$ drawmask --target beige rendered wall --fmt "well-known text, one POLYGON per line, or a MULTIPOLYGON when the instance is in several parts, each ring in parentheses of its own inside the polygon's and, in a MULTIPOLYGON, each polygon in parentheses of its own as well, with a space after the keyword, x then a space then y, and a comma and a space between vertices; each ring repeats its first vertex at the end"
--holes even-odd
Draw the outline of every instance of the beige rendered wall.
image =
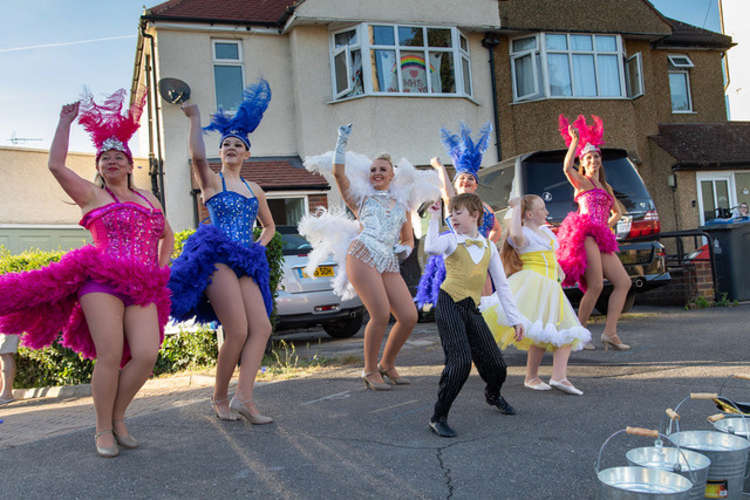
MULTIPOLYGON (((70 199, 62 189, 47 168, 48 150, 7 147, 0 147, 0 198, 2 205, 0 212, 0 225, 20 224, 39 225, 77 225, 81 217, 81 211, 70 199)), ((65 164, 84 178, 93 180, 95 173, 95 155, 91 153, 69 153, 65 164)), ((148 173, 148 160, 141 158, 134 158, 134 181, 137 187, 150 190, 151 185, 148 173)))
POLYGON ((377 1, 367 0, 311 0, 303 3, 295 9, 296 22, 308 22, 317 20, 346 22, 359 21, 411 23, 418 24, 437 24, 483 28, 491 28, 500 26, 497 0, 463 0, 459 2, 448 0, 381 0, 377 1))

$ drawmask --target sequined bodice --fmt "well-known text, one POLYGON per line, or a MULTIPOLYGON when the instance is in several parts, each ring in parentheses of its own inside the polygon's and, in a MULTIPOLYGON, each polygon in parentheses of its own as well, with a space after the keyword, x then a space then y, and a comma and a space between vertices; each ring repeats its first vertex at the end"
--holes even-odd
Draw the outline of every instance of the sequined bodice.
POLYGON ((480 225, 478 229, 481 234, 486 238, 487 238, 490 232, 495 224, 495 217, 494 213, 489 210, 485 207, 483 207, 483 214, 480 225))
MULTIPOLYGON (((259 206, 257 197, 247 197, 237 192, 227 190, 223 174, 221 178, 223 191, 217 193, 205 202, 212 225, 220 229, 228 238, 249 248, 253 242, 253 227, 258 211, 259 206)), ((252 191, 243 178, 242 180, 248 190, 252 191)))
POLYGON ((95 246, 116 259, 133 259, 147 265, 156 265, 158 258, 158 243, 164 231, 165 221, 161 210, 148 208, 133 202, 114 202, 87 212, 79 223, 91 232, 93 240, 95 246))
POLYGON ((596 222, 602 224, 606 224, 608 220, 613 203, 612 198, 606 190, 599 188, 594 188, 578 194, 575 199, 579 206, 579 213, 583 214, 587 214, 596 222))
POLYGON ((384 192, 368 196, 363 200, 359 212, 358 217, 363 229, 358 237, 369 246, 375 246, 380 251, 393 253, 393 245, 399 242, 401 228, 405 221, 406 208, 392 198, 388 192, 384 192))

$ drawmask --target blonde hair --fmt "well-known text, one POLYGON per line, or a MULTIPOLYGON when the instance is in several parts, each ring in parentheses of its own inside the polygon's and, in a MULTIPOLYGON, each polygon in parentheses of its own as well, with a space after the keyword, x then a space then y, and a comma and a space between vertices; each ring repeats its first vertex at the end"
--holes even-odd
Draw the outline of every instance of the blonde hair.
POLYGON ((394 166, 392 162, 391 155, 387 153, 379 153, 375 158, 375 160, 383 160, 388 162, 391 166, 393 168, 394 166))
MULTIPOLYGON (((501 258, 505 272, 508 277, 522 269, 523 265, 520 255, 516 249, 508 242, 508 238, 506 236, 501 252, 501 258)), ((524 217, 527 211, 532 210, 532 205, 535 200, 539 200, 544 203, 543 199, 537 195, 533 194, 527 194, 522 197, 519 208, 521 212, 521 221, 523 226, 524 217)))

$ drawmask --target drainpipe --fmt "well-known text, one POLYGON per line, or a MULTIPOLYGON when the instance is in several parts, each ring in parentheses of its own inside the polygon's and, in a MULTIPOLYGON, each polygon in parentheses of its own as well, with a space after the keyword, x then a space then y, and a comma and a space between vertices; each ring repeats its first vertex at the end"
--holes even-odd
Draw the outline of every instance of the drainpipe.
MULTIPOLYGON (((147 73, 146 82, 150 73, 152 82, 149 92, 149 100, 153 98, 153 102, 156 142, 156 153, 153 152, 152 139, 150 133, 150 174, 152 177, 152 185, 154 177, 157 177, 158 193, 156 193, 162 205, 164 212, 167 212, 165 200, 163 161, 161 157, 161 138, 158 103, 158 96, 157 71, 155 53, 155 44, 153 36, 146 32, 146 22, 141 22, 141 34, 143 38, 148 38, 150 45, 150 60, 147 58, 147 65, 146 69, 147 73), (148 62, 151 62, 151 66, 148 66, 148 62)), ((149 113, 153 108, 149 105, 149 113)))
POLYGON ((485 36, 482 41, 482 46, 488 49, 491 81, 493 112, 494 124, 495 140, 498 162, 502 160, 502 150, 500 136, 500 132, 497 91, 495 65, 494 50, 499 43, 498 37, 491 33, 485 33, 485 36))

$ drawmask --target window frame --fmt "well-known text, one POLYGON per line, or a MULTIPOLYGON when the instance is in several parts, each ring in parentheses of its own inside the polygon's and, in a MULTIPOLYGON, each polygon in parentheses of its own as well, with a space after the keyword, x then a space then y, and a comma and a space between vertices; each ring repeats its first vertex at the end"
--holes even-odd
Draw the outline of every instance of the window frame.
POLYGON ((691 114, 695 113, 693 106, 693 104, 691 92, 690 75, 689 71, 685 69, 670 69, 668 72, 668 88, 670 88, 670 106, 672 114, 691 114), (688 101, 688 109, 684 110, 675 110, 673 106, 672 98, 671 93, 671 83, 669 80, 672 74, 683 74, 685 78, 686 89, 686 93, 688 101))
MULTIPOLYGON (((215 71, 216 66, 234 66, 240 68, 241 82, 241 91, 245 88, 246 80, 243 55, 242 39, 231 39, 211 38, 212 62, 212 69, 214 70, 213 79, 214 91, 217 108, 220 107, 215 71), (217 43, 230 43, 236 45, 238 49, 238 59, 220 59, 216 57, 216 47, 217 43)), ((237 108, 222 108, 226 111, 236 111, 237 108)), ((240 96, 239 103, 242 100, 240 92, 240 96)))
POLYGON ((332 101, 337 102, 366 96, 431 97, 468 98, 473 100, 473 73, 471 61, 471 51, 469 37, 455 26, 438 26, 425 24, 376 22, 364 22, 329 31, 329 61, 331 72, 332 101), (396 65, 396 76, 398 80, 399 91, 374 91, 374 84, 376 77, 372 65, 372 55, 376 49, 394 51, 396 60, 400 62, 401 52, 422 52, 426 60, 425 77, 427 85, 427 92, 404 92, 401 63, 396 65), (432 52, 443 52, 451 54, 452 60, 455 92, 433 92, 431 74, 429 68, 429 57, 432 52), (335 35, 356 30, 359 42, 356 48, 360 50, 362 65, 363 93, 351 96, 345 95, 352 91, 350 46, 335 49, 335 35), (335 56, 347 49, 346 62, 349 87, 346 91, 336 92, 335 56), (401 28, 421 28, 424 44, 416 47, 400 45, 397 30, 401 28), (371 44, 369 27, 384 26, 393 28, 394 45, 371 44), (450 47, 430 47, 427 29, 451 30, 450 47), (467 86, 464 78, 463 60, 467 61, 469 82, 467 86), (461 46, 462 38, 466 43, 466 51, 461 46), (468 86, 470 93, 464 92, 468 86))
POLYGON ((687 54, 668 54, 667 58, 671 66, 676 69, 686 69, 693 68, 694 66, 693 62, 687 54), (675 62, 679 58, 683 58, 687 60, 687 62, 675 62))
POLYGON ((626 77, 626 57, 623 40, 621 34, 601 33, 541 32, 537 33, 521 35, 510 39, 508 47, 511 63, 511 69, 513 85, 513 103, 520 103, 546 99, 573 99, 577 100, 626 99, 632 99, 628 95, 626 77), (592 55, 596 80, 596 95, 592 96, 576 95, 576 88, 573 61, 573 55, 592 55), (549 54, 566 54, 568 59, 568 71, 572 96, 552 95, 549 76, 548 59, 549 54), (535 80, 536 94, 529 96, 517 96, 515 60, 526 55, 527 52, 532 52, 533 69, 535 80), (600 95, 602 91, 598 56, 616 56, 618 64, 619 95, 607 96, 600 95), (584 35, 590 37, 592 44, 592 50, 573 49, 571 45, 571 37, 577 35, 584 35), (562 35, 566 37, 566 49, 547 49, 547 35, 562 35), (613 37, 615 41, 615 51, 598 50, 596 44, 596 36, 601 37, 613 37), (535 38, 537 47, 514 53, 513 42, 518 40, 535 38), (535 58, 539 58, 538 64, 542 66, 540 75, 535 58))
POLYGON ((637 99, 645 94, 642 56, 641 52, 636 52, 636 53, 626 58, 624 62, 624 66, 626 74, 626 93, 629 99, 637 99), (634 61, 638 72, 639 91, 635 94, 629 87, 630 77, 630 61, 634 61))

